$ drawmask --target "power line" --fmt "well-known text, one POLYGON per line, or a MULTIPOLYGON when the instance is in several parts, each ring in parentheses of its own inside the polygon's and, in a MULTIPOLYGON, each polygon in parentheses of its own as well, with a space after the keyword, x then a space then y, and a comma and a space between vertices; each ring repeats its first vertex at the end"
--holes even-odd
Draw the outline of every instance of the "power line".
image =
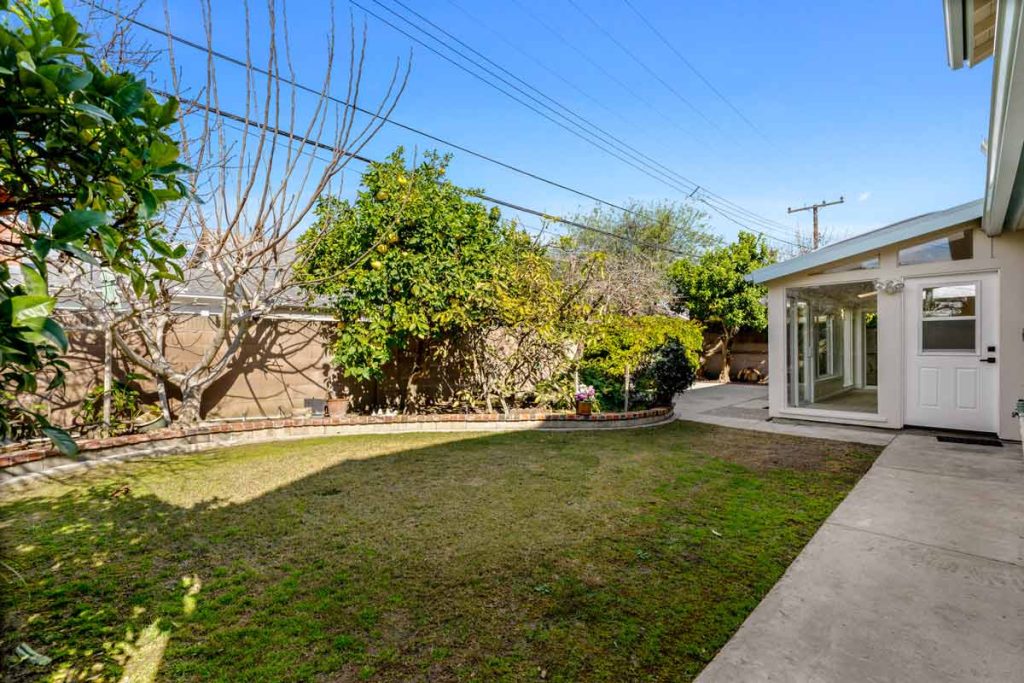
MULTIPOLYGON (((508 84, 514 89, 566 121, 582 130, 586 135, 560 121, 479 74, 399 27, 392 22, 360 4, 355 0, 348 0, 351 4, 468 74, 520 104, 578 138, 648 176, 678 191, 685 191, 676 184, 676 180, 656 168, 649 170, 651 165, 641 160, 634 161, 628 158, 624 158, 621 154, 630 154, 635 159, 643 154, 606 147, 610 144, 600 136, 566 117, 515 85, 508 84)), ((509 82, 453 48, 445 46, 467 61, 507 84, 509 82)), ((438 43, 444 43, 389 8, 384 8, 438 43)), ((629 146, 620 143, 620 146, 632 150, 629 146)))
MULTIPOLYGON (((354 0, 349 0, 352 4, 462 70, 587 142, 656 180, 678 191, 688 192, 691 198, 702 188, 695 182, 676 172, 616 137, 508 71, 414 10, 410 9, 399 0, 394 1, 453 40, 470 50, 526 86, 557 105, 616 143, 619 151, 630 156, 648 169, 641 168, 566 126, 521 100, 497 85, 476 73, 377 14, 367 9, 354 0), (681 181, 689 186, 684 189, 677 183, 681 181)), ((721 213, 718 203, 726 204, 735 213, 748 216, 747 222, 758 224, 765 230, 780 230, 788 233, 790 228, 764 218, 705 189, 700 201, 717 212, 721 213)), ((524 91, 458 50, 452 47, 378 0, 371 0, 376 4, 478 68, 508 84, 520 92, 524 91)), ((608 144, 607 140, 569 119, 529 94, 523 93, 529 98, 570 123, 608 144)), ((773 239, 782 239, 744 226, 773 239)))
MULTIPOLYGON (((666 115, 620 80, 608 71, 554 27, 536 14, 519 0, 511 0, 524 13, 554 36, 560 44, 566 45, 599 71, 606 77, 615 82, 632 96, 645 104, 667 119, 666 115)), ((695 182, 677 173, 672 172, 691 186, 690 199, 697 191, 710 198, 705 204, 714 209, 718 204, 722 204, 740 215, 747 216, 746 222, 758 224, 768 230, 778 230, 788 234, 792 231, 792 227, 762 216, 704 188, 695 182)), ((662 168, 667 168, 659 163, 662 168)))
POLYGON ((665 36, 645 15, 640 12, 631 0, 622 0, 637 16, 678 58, 696 76, 749 126, 761 136, 765 137, 762 131, 736 106, 707 79, 665 36))
MULTIPOLYGON (((313 138, 268 124, 253 121, 251 117, 247 117, 195 100, 183 99, 182 102, 228 120, 248 126, 254 126, 274 135, 287 138, 316 149, 320 149, 368 164, 381 163, 360 154, 341 150, 329 144, 313 138)), ((637 246, 659 250, 685 257, 685 252, 651 242, 637 240, 595 227, 491 196, 482 192, 462 189, 465 194, 494 204, 539 217, 546 221, 558 223, 613 238, 637 246)), ((165 97, 174 97, 169 93, 153 88, 153 92, 165 97)), ((313 153, 314 158, 319 158, 313 153)))
MULTIPOLYGON (((691 131, 686 129, 648 99, 637 92, 626 83, 610 72, 603 66, 592 58, 557 29, 541 18, 519 0, 511 0, 515 5, 535 22, 543 27, 556 38, 559 44, 567 46, 597 70, 606 78, 615 83, 634 99, 642 103, 675 127, 689 136, 693 137, 696 135, 691 131)), ((703 139, 697 138, 703 145, 703 139)))
MULTIPOLYGON (((245 61, 178 35, 169 30, 161 29, 133 17, 126 16, 89 0, 82 0, 82 2, 121 20, 126 21, 142 29, 167 38, 174 42, 210 55, 228 63, 241 67, 291 86, 297 89, 329 100, 390 124, 529 178, 572 193, 631 215, 639 215, 634 211, 628 208, 506 162, 435 135, 334 96, 296 81, 251 64, 245 61)), ((682 176, 678 176, 692 186, 691 199, 697 191, 715 199, 714 203, 699 195, 696 199, 724 217, 724 214, 715 202, 731 203, 735 210, 751 215, 753 219, 744 219, 746 223, 741 226, 767 238, 796 246, 794 242, 751 228, 750 223, 769 229, 779 229, 769 227, 771 222, 701 187, 682 176)), ((789 231, 789 227, 776 223, 782 230, 789 231)), ((661 182, 665 181, 645 172, 661 182)), ((681 189, 673 184, 668 184, 675 189, 681 189)))
POLYGON ((648 73, 710 125, 721 131, 719 126, 709 118, 688 99, 637 56, 600 24, 574 0, 566 0, 595 27, 621 50, 648 73))
MULTIPOLYGON (((587 199, 631 214, 636 213, 627 208, 549 178, 540 175, 417 128, 350 102, 328 94, 326 97, 329 101, 349 107, 358 112, 385 121, 389 124, 500 167, 587 199)), ((323 92, 281 75, 272 73, 255 65, 248 64, 243 60, 182 37, 172 32, 158 28, 135 18, 126 16, 88 0, 81 1, 114 17, 128 22, 147 31, 166 37, 179 44, 211 55, 221 60, 246 69, 317 96, 325 96, 323 92)))
POLYGON ((478 26, 488 31, 510 48, 531 61, 538 67, 581 95, 591 102, 628 125, 636 125, 635 123, 627 119, 619 112, 611 108, 552 68, 545 62, 524 49, 518 44, 514 42, 480 18, 472 13, 456 0, 448 0, 446 1, 478 26))

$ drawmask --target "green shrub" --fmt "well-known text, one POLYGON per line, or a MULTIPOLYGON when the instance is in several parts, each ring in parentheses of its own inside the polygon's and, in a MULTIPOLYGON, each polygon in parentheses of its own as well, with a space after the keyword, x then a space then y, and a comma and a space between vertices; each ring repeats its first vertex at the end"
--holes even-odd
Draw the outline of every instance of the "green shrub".
POLYGON ((678 340, 673 338, 669 340, 653 354, 653 358, 641 369, 636 378, 637 395, 643 397, 644 402, 650 405, 671 405, 673 397, 691 387, 697 377, 697 365, 692 360, 692 350, 687 348, 678 340))
POLYGON ((580 365, 580 382, 594 386, 597 396, 595 403, 600 410, 621 409, 624 404, 624 386, 627 369, 631 376, 630 407, 640 407, 658 404, 667 405, 676 391, 681 391, 691 385, 698 366, 698 352, 702 343, 701 327, 696 323, 679 317, 659 315, 629 317, 614 314, 605 318, 592 334, 580 365))
MULTIPOLYGON (((156 406, 144 404, 141 399, 141 394, 134 384, 137 380, 144 379, 141 375, 130 374, 121 379, 113 381, 111 392, 111 416, 110 435, 118 435, 130 433, 134 430, 138 419, 148 415, 156 416, 158 410, 156 406)), ((99 385, 90 389, 75 416, 75 422, 84 431, 93 431, 102 427, 103 417, 103 387, 99 385)))

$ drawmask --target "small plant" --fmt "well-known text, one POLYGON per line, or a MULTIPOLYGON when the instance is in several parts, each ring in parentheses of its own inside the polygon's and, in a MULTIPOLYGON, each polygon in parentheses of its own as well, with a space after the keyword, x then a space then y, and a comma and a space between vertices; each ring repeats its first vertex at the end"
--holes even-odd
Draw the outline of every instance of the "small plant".
MULTIPOLYGON (((140 392, 132 385, 146 377, 136 374, 130 373, 123 378, 114 381, 111 388, 110 397, 111 406, 110 415, 110 435, 118 435, 130 433, 134 430, 139 419, 156 412, 156 407, 142 403, 140 392)), ((93 431, 103 426, 103 400, 104 392, 102 386, 94 386, 86 395, 75 417, 76 423, 85 431, 93 431)))
POLYGON ((592 402, 596 395, 594 387, 587 385, 582 385, 578 387, 574 397, 577 402, 592 402))

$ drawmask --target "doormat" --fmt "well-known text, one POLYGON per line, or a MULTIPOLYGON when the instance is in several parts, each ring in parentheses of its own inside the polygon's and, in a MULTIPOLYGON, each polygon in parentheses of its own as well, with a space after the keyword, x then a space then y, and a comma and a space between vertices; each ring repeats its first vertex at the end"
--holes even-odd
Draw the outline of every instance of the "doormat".
POLYGON ((941 436, 940 436, 936 436, 937 441, 947 443, 954 443, 970 445, 990 446, 997 447, 1003 447, 1003 443, 999 440, 994 438, 978 437, 941 436))

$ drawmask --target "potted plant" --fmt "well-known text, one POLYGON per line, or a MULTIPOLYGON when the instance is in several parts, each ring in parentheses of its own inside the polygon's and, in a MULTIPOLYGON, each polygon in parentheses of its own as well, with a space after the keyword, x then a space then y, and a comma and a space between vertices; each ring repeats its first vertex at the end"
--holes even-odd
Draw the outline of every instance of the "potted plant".
POLYGON ((340 417, 346 415, 350 406, 350 398, 347 394, 347 392, 343 392, 343 394, 339 396, 328 398, 327 403, 327 415, 330 417, 340 417))
POLYGON ((593 401, 595 397, 595 390, 592 386, 582 385, 577 388, 575 395, 576 415, 592 415, 593 401))

